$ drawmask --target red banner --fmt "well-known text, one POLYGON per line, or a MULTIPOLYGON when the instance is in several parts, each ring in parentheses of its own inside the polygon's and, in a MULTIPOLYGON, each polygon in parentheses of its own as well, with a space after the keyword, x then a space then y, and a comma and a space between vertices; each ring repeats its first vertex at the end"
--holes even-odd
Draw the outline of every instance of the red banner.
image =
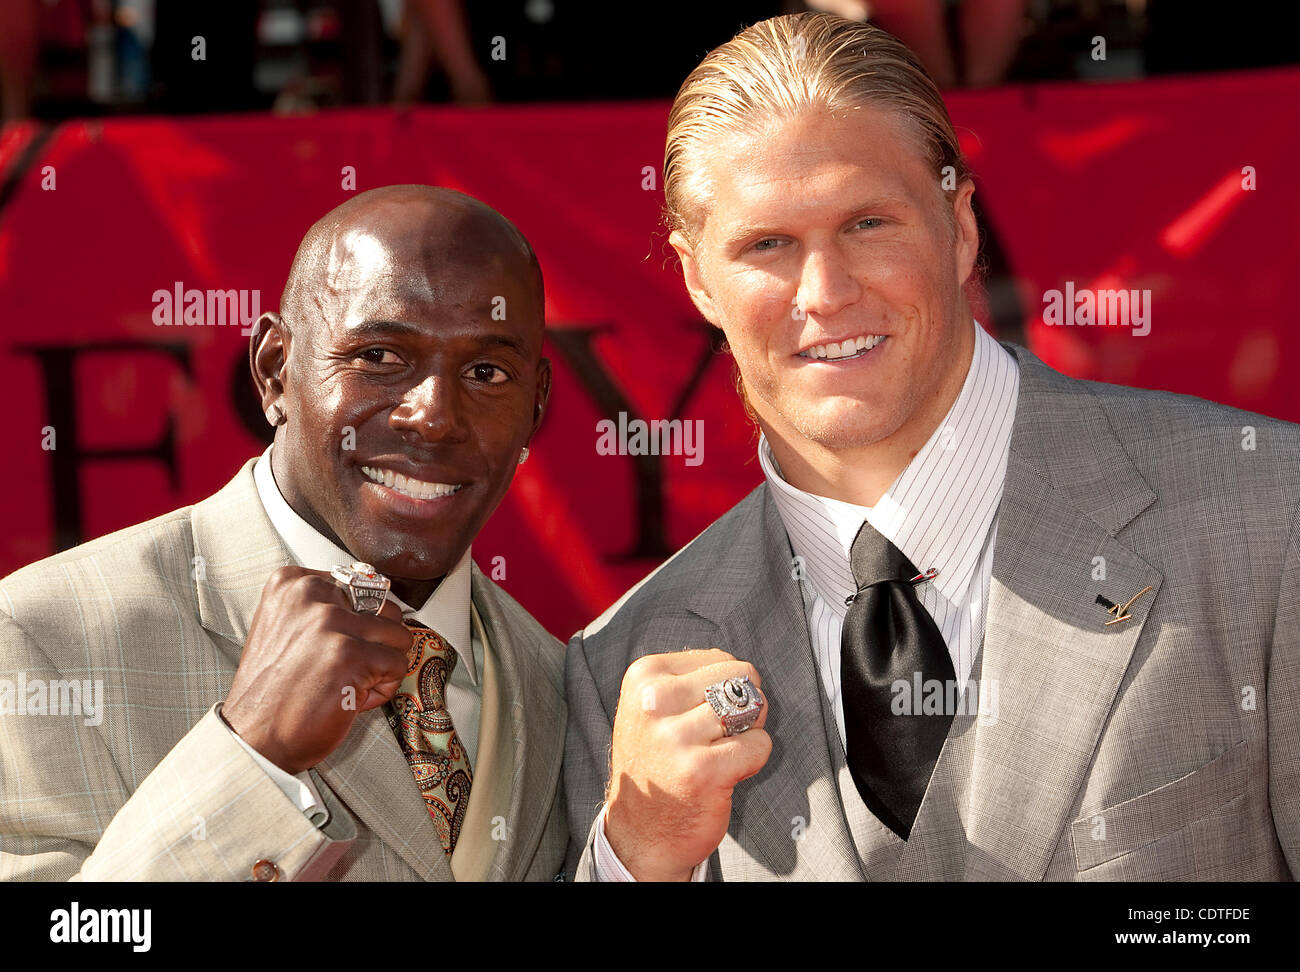
MULTIPOLYGON (((533 242, 546 273, 548 349, 557 376, 548 418, 508 497, 473 547, 477 562, 564 639, 759 482, 754 436, 732 388, 731 359, 711 351, 711 334, 688 302, 658 218, 666 104, 613 105, 347 111, 292 118, 264 116, 122 120, 9 130, 0 148, 0 355, 16 474, 7 477, 0 507, 0 575, 66 546, 203 498, 263 447, 267 429, 250 391, 243 323, 277 304, 292 255, 306 226, 356 191, 391 183, 430 183, 460 189, 503 211, 533 242), (598 446, 605 419, 618 423, 622 419, 701 420, 695 455, 609 455, 598 446)), ((1297 242, 1300 72, 1281 70, 1117 85, 1050 85, 951 95, 950 108, 971 159, 993 259, 989 329, 1025 342, 1051 365, 1076 376, 1194 394, 1296 421, 1300 402, 1289 375, 1300 362, 1300 336, 1285 290, 1300 254, 1297 242), (1054 325, 1051 295, 1087 290, 1149 293, 1147 329, 1054 325)))

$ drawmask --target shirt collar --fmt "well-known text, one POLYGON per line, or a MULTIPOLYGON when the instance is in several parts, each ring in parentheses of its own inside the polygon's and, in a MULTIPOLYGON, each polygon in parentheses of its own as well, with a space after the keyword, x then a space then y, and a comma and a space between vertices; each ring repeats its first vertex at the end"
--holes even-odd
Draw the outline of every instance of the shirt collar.
POLYGON ((973 356, 964 384, 952 407, 924 445, 873 508, 860 506, 799 490, 785 481, 765 436, 760 437, 758 452, 760 464, 793 548, 813 586, 837 613, 845 613, 845 599, 856 591, 850 564, 851 545, 864 520, 898 547, 921 572, 936 567, 935 587, 950 603, 957 603, 969 584, 1000 500, 1019 386, 1017 361, 973 319, 976 335, 973 356))
MULTIPOLYGON (((412 617, 442 636, 456 652, 474 684, 478 685, 478 675, 474 661, 471 638, 471 554, 469 548, 420 608, 414 609, 390 591, 389 597, 397 603, 405 617, 412 617)), ((297 514, 284 498, 275 482, 270 460, 272 447, 268 447, 254 465, 253 475, 260 499, 274 528, 299 566, 327 572, 337 565, 351 563, 358 559, 325 537, 297 514)))

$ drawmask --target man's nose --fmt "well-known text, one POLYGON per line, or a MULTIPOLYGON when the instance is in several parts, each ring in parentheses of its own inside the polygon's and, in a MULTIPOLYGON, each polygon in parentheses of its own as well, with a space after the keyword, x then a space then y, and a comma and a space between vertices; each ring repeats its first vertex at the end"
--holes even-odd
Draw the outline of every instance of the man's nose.
POLYGON ((408 390, 390 416, 390 423, 397 431, 413 433, 428 442, 451 441, 464 441, 468 436, 468 425, 464 411, 463 390, 457 378, 431 375, 422 382, 408 390))
POLYGON ((823 318, 831 316, 861 298, 861 287, 840 250, 835 245, 809 249, 803 263, 796 296, 797 306, 806 314, 823 318))

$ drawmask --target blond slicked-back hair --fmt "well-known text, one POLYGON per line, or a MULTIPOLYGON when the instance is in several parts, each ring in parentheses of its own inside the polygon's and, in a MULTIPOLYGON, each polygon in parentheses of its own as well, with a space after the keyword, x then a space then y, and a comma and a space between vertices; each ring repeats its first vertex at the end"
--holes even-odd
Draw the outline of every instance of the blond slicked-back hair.
POLYGON ((701 173, 698 150, 721 135, 758 133, 765 124, 817 109, 840 110, 872 105, 899 113, 934 171, 937 188, 945 174, 953 176, 949 183, 957 187, 972 176, 939 91, 914 54, 901 41, 879 27, 824 13, 799 13, 771 18, 752 25, 709 53, 688 76, 676 96, 669 117, 664 166, 665 220, 670 231, 681 231, 693 248, 698 242, 708 190, 701 173))

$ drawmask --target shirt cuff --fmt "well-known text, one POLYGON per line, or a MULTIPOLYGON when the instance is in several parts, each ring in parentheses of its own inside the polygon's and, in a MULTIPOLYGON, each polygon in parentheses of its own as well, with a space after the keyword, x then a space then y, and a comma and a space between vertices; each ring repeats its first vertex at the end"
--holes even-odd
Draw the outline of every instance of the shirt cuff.
MULTIPOLYGON (((319 829, 329 822, 329 814, 321 797, 310 778, 309 771, 304 771, 296 775, 291 774, 264 757, 239 736, 221 716, 221 723, 240 745, 271 778, 291 802, 319 829)), ((217 711, 220 716, 221 705, 217 704, 217 711)))
MULTIPOLYGON (((605 823, 608 805, 601 808, 593 849, 597 881, 605 882, 636 882, 636 880, 617 857, 605 834, 605 823)), ((706 859, 693 869, 690 881, 695 883, 708 881, 708 860, 706 859)))

